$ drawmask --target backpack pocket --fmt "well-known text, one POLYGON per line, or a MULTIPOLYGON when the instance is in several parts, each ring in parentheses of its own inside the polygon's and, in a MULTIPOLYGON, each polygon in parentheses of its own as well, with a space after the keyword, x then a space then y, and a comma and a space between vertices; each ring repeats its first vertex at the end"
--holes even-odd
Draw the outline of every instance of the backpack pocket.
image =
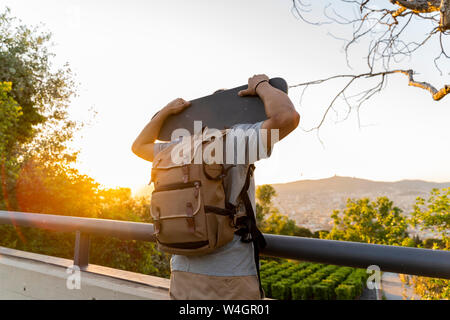
POLYGON ((174 253, 178 251, 195 250, 200 248, 209 247, 206 218, 205 214, 200 181, 194 181, 187 183, 182 183, 160 186, 152 193, 151 208, 151 213, 154 223, 154 231, 158 243, 166 248, 172 248, 174 253))

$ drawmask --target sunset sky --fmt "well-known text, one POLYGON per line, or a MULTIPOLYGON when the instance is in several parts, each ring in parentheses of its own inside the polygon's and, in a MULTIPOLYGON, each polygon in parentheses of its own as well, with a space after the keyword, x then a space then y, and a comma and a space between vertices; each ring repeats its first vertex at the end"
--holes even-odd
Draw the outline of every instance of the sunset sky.
MULTIPOLYGON (((313 26, 296 19, 291 12, 291 1, 177 1, 147 1, 143 0, 111 1, 1 0, 0 4, 11 8, 12 14, 29 26, 43 22, 46 29, 53 33, 55 66, 69 63, 79 84, 78 96, 71 103, 70 115, 75 119, 90 120, 91 108, 99 112, 93 123, 78 135, 72 146, 82 149, 76 167, 107 187, 129 187, 136 191, 149 181, 151 164, 135 156, 131 151, 131 144, 155 112, 175 98, 180 97, 189 100, 210 94, 220 88, 230 88, 245 84, 248 78, 257 73, 265 73, 270 77, 283 77, 291 85, 344 73, 367 73, 363 59, 365 51, 364 45, 353 51, 353 70, 348 68, 342 49, 342 42, 328 35, 329 30, 338 34, 340 25, 313 26)), ((300 128, 275 146, 272 158, 257 163, 256 184, 276 183, 307 179, 315 179, 338 175, 388 181, 407 179, 422 179, 430 181, 450 181, 450 96, 435 103, 428 92, 408 86, 406 76, 396 75, 389 79, 388 87, 366 103, 360 113, 362 127, 358 126, 356 112, 343 122, 336 123, 335 115, 332 111, 320 132, 321 143, 315 132, 309 133, 302 131, 317 124, 334 93, 339 91, 343 82, 330 82, 307 92, 301 107, 299 101, 301 89, 292 89, 289 94, 301 117, 300 128)), ((441 77, 432 63, 438 49, 432 42, 413 59, 404 61, 399 67, 412 67, 418 71, 417 80, 430 82, 438 87, 450 82, 449 64, 441 77)), ((314 20, 323 16, 319 9, 309 15, 314 20)), ((416 28, 414 33, 423 34, 423 30, 416 28)))

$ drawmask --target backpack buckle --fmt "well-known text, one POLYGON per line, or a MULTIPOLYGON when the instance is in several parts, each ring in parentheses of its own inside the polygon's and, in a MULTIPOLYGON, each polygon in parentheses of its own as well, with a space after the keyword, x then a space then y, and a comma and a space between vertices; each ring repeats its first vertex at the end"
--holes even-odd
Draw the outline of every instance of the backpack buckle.
POLYGON ((254 173, 255 167, 255 165, 254 164, 250 164, 248 169, 249 171, 249 176, 252 177, 254 173))
POLYGON ((195 186, 194 195, 195 199, 198 199, 199 195, 199 190, 200 186, 199 182, 195 182, 195 186))

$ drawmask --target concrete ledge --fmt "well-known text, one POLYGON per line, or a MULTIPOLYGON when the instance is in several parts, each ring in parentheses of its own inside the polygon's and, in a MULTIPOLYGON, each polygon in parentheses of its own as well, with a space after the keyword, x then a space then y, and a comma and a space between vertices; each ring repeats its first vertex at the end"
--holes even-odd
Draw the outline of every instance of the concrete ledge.
POLYGON ((163 300, 168 299, 169 279, 146 275, 95 265, 90 265, 78 272, 80 289, 70 289, 71 285, 67 285, 68 281, 74 285, 77 281, 69 281, 77 275, 67 269, 74 264, 72 260, 38 254, 0 247, 0 299, 122 299, 140 299, 163 300))

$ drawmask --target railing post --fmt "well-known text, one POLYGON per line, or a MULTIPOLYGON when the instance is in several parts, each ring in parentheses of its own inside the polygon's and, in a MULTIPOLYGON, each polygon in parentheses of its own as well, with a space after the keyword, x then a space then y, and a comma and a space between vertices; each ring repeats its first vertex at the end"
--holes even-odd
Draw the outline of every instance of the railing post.
POLYGON ((74 254, 74 265, 78 266, 80 268, 86 267, 88 265, 89 261, 89 253, 90 239, 88 234, 81 233, 80 231, 76 231, 75 247, 74 254))

